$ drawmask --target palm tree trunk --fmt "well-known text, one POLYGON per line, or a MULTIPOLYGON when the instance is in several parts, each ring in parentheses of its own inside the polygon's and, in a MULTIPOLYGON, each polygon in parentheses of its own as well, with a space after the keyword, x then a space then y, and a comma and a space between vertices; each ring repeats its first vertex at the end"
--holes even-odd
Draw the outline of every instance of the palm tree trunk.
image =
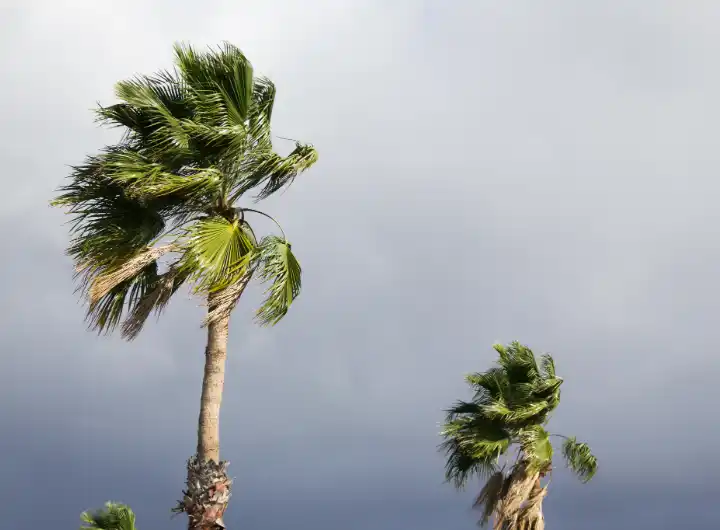
POLYGON ((539 476, 535 479, 534 483, 519 517, 519 530, 544 530, 545 526, 542 508, 542 503, 547 491, 547 487, 542 487, 539 476))
MULTIPOLYGON (((219 462, 219 419, 224 383, 229 327, 229 314, 209 323, 208 328, 200 411, 198 423, 198 432, 197 453, 199 460, 219 462)), ((208 297, 209 312, 213 306, 213 294, 208 297)))
MULTIPOLYGON (((188 530, 214 530, 225 527, 222 517, 228 504, 232 482, 227 474, 227 462, 220 462, 219 419, 224 383, 229 327, 230 311, 223 310, 207 323, 207 338, 200 410, 198 422, 197 452, 188 462, 187 489, 179 510, 188 513, 188 530)), ((208 295, 208 314, 210 314, 225 302, 225 291, 219 291, 208 295)))
POLYGON ((189 530, 216 530, 225 526, 222 518, 230 498, 232 481, 227 474, 228 462, 220 461, 219 440, 219 417, 223 393, 230 315, 251 277, 250 273, 234 284, 208 295, 208 312, 204 323, 208 330, 198 429, 197 452, 187 461, 187 489, 174 511, 187 513, 189 519, 188 526, 189 530))
POLYGON ((528 499, 535 483, 539 478, 539 472, 530 472, 528 462, 522 460, 515 465, 507 480, 510 481, 508 490, 497 509, 495 521, 493 530, 520 530, 522 522, 521 516, 523 506, 528 499))

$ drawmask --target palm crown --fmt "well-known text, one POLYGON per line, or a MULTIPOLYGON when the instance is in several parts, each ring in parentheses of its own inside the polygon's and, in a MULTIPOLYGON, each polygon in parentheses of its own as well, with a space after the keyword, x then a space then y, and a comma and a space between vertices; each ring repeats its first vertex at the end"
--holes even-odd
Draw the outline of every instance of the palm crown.
MULTIPOLYGON (((538 363, 532 351, 518 342, 512 342, 509 346, 495 345, 499 358, 496 366, 485 372, 469 374, 465 379, 475 392, 471 401, 458 401, 448 412, 442 435, 445 439, 440 448, 446 452, 446 478, 458 487, 463 487, 471 475, 476 474, 488 480, 477 502, 485 505, 483 520, 487 521, 500 499, 507 494, 520 470, 524 476, 543 476, 551 470, 553 451, 549 432, 545 429, 551 414, 560 402, 560 388, 564 380, 556 375, 554 361, 550 355, 544 354, 538 363), (515 474, 505 475, 499 460, 517 447, 515 474)), ((562 451, 569 468, 584 481, 591 480, 597 469, 597 461, 586 444, 577 442, 575 438, 563 438, 562 451)))
POLYGON ((83 524, 80 530, 136 530, 135 523, 135 515, 129 507, 121 503, 107 502, 104 509, 83 512, 81 515, 81 520, 83 524))
POLYGON ((276 91, 271 80, 253 75, 252 65, 238 49, 226 43, 220 50, 199 53, 189 46, 175 45, 175 69, 118 83, 115 92, 121 103, 97 109, 100 122, 125 129, 121 141, 73 169, 69 181, 53 204, 65 207, 74 215, 73 239, 67 252, 74 258, 81 286, 89 296, 88 320, 97 331, 113 330, 127 314, 121 330, 128 340, 136 336, 153 310, 161 311, 179 287, 189 281, 197 292, 216 297, 205 324, 229 314, 252 275, 270 284, 256 318, 263 325, 279 322, 300 292, 300 267, 283 232, 258 239, 247 217, 263 213, 237 204, 252 191, 259 200, 283 188, 318 159, 313 146, 300 144, 285 158, 272 151, 270 123, 276 91), (163 255, 172 256, 166 270, 160 274, 158 262, 163 255))

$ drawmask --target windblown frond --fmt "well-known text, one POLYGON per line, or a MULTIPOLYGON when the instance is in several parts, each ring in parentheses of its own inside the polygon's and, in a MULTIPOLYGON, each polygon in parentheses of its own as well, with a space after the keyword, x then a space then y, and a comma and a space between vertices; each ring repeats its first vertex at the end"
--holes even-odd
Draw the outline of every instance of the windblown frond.
POLYGON ((259 323, 264 326, 277 324, 286 314, 294 300, 299 296, 301 288, 301 266, 292 252, 290 243, 276 236, 268 236, 262 240, 258 248, 257 260, 258 266, 258 275, 261 282, 271 284, 266 291, 266 299, 256 313, 256 318, 259 323))
POLYGON ((192 46, 180 44, 175 46, 175 55, 177 68, 190 89, 197 93, 214 92, 219 92, 222 96, 230 123, 239 124, 244 124, 252 101, 253 89, 253 69, 251 64, 238 48, 228 43, 224 43, 217 52, 198 53, 192 46))
POLYGON ((187 271, 181 271, 176 265, 172 265, 164 274, 160 275, 143 296, 137 300, 123 324, 122 329, 122 337, 128 340, 134 340, 139 334, 150 315, 154 311, 158 314, 165 308, 171 297, 185 281, 188 275, 187 271))
POLYGON ((539 472, 549 467, 552 461, 553 453, 553 449, 548 432, 541 425, 536 425, 529 428, 523 429, 519 435, 522 451, 528 462, 530 470, 534 472, 539 472))
POLYGON ((276 92, 275 84, 267 78, 259 76, 254 79, 252 102, 250 109, 248 134, 253 139, 257 146, 263 149, 272 149, 271 134, 271 121, 276 92))
POLYGON ((233 198, 237 199, 251 189, 262 186, 256 198, 259 200, 264 199, 283 188, 290 185, 298 175, 312 166, 318 159, 317 151, 311 146, 297 143, 295 148, 286 158, 270 151, 263 151, 251 153, 243 163, 236 177, 236 185, 233 198))
POLYGON ((133 276, 115 285, 101 297, 89 303, 86 318, 90 325, 90 329, 97 331, 98 333, 109 332, 115 329, 122 319, 125 309, 132 308, 150 291, 157 280, 157 262, 151 262, 133 276))
POLYGON ((587 482, 593 478, 597 471, 598 466, 596 457, 592 453, 590 447, 585 443, 578 442, 574 436, 565 440, 562 448, 565 459, 568 466, 583 482, 587 482))

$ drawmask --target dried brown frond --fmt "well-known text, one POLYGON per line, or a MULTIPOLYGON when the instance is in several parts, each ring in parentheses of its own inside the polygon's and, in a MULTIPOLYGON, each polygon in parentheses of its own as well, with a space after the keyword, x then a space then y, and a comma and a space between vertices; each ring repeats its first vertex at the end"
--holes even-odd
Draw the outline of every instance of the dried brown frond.
POLYGON ((237 282, 219 291, 212 293, 209 297, 209 303, 208 312, 203 322, 203 327, 222 319, 229 317, 231 313, 241 296, 250 280, 252 274, 250 273, 244 276, 237 282))
POLYGON ((481 527, 485 526, 490 519, 496 512, 502 501, 502 496, 504 489, 506 477, 504 471, 500 470, 489 477, 484 486, 475 500, 473 507, 480 509, 482 513, 480 521, 478 523, 481 527))
POLYGON ((539 479, 539 473, 530 473, 526 462, 519 462, 513 469, 508 478, 509 484, 501 502, 496 512, 496 517, 494 526, 494 530, 517 529, 518 520, 521 508, 529 497, 534 485, 535 481, 539 479))
POLYGON ((542 509, 542 503, 547 493, 547 486, 542 488, 539 477, 534 483, 531 491, 527 499, 518 514, 517 530, 544 530, 545 527, 542 509))
POLYGON ((174 291, 175 281, 180 271, 176 268, 171 268, 160 277, 155 288, 151 291, 142 299, 139 302, 128 316, 122 326, 122 337, 127 340, 132 340, 138 336, 142 329, 150 314, 154 309, 161 310, 166 304, 174 291))
POLYGON ((111 290, 120 283, 133 277, 151 263, 155 261, 165 254, 177 249, 177 245, 171 244, 157 247, 151 247, 137 254, 128 260, 119 267, 98 276, 93 280, 88 293, 91 306, 95 304, 101 299, 111 290))

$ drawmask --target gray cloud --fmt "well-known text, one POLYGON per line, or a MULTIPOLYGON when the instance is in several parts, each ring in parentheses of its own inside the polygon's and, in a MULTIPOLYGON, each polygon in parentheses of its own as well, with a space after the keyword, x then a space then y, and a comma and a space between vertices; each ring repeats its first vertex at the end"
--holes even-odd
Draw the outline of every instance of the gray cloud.
POLYGON ((465 394, 461 375, 492 362, 491 342, 519 339, 540 351, 552 351, 567 382, 553 429, 587 439, 601 458, 602 470, 595 482, 582 487, 561 476, 554 480, 547 509, 550 528, 663 527, 706 528, 718 465, 706 454, 718 431, 712 421, 720 363, 712 348, 718 341, 718 224, 715 133, 720 79, 714 66, 716 5, 710 2, 678 3, 456 2, 277 2, 245 6, 223 1, 208 3, 41 1, 4 3, 1 11, 0 58, 6 67, 1 101, 5 193, 0 199, 4 300, 0 392, 3 516, 8 528, 74 525, 81 510, 115 498, 133 505, 142 528, 179 527, 166 518, 182 484, 183 460, 192 452, 204 338, 198 300, 177 300, 160 322, 132 344, 87 334, 71 284, 71 264, 61 256, 67 239, 63 216, 46 205, 70 165, 115 137, 94 127, 89 110, 97 100, 111 101, 114 81, 169 65, 174 39, 202 45, 231 39, 279 86, 275 132, 315 142, 322 161, 290 190, 264 206, 281 218, 303 260, 305 292, 290 316, 275 330, 260 330, 251 325, 256 289, 234 315, 223 418, 223 455, 233 462, 237 495, 229 520, 233 527, 411 528, 471 528, 470 491, 458 495, 442 482, 442 459, 435 452, 441 409, 465 394))

